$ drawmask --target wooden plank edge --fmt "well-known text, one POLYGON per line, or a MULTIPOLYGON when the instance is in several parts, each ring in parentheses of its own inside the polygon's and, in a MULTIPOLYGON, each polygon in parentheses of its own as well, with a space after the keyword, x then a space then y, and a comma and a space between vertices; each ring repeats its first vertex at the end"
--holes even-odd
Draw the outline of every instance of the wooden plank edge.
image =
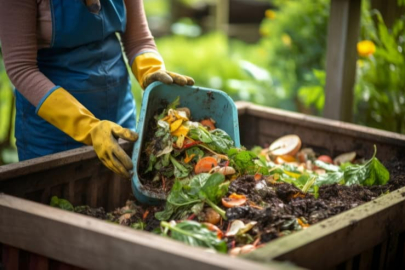
POLYGON ((273 262, 261 264, 224 255, 207 252, 201 248, 187 246, 179 242, 146 232, 136 230, 77 214, 0 193, 0 242, 57 260, 88 269, 111 269, 119 267, 121 269, 133 269, 134 266, 138 266, 142 269, 160 269, 164 267, 170 269, 216 269, 300 269, 290 265, 273 262))
MULTIPOLYGON (((97 158, 92 146, 84 146, 82 147, 49 155, 7 165, 0 166, 0 181, 8 180, 7 179, 30 174, 41 171, 43 171, 73 163, 87 160, 97 158)), ((132 151, 133 143, 121 140, 119 142, 122 148, 127 152, 132 151)))
POLYGON ((244 258, 259 262, 265 262, 271 260, 289 260, 301 266, 305 267, 321 269, 335 266, 369 248, 381 243, 393 233, 405 231, 405 187, 402 188, 345 212, 327 219, 304 230, 285 237, 274 240, 263 247, 249 254, 243 256, 244 258), (363 230, 366 226, 367 230, 363 230))
POLYGON ((236 107, 238 111, 238 115, 242 115, 246 113, 246 109, 251 105, 252 105, 252 103, 243 101, 239 101, 235 102, 236 107))
POLYGON ((244 105, 247 114, 260 117, 307 127, 308 128, 313 128, 324 131, 355 137, 360 139, 364 139, 401 146, 405 146, 405 135, 393 132, 362 126, 345 122, 328 119, 321 117, 307 115, 299 113, 293 112, 251 104, 252 105, 244 105))

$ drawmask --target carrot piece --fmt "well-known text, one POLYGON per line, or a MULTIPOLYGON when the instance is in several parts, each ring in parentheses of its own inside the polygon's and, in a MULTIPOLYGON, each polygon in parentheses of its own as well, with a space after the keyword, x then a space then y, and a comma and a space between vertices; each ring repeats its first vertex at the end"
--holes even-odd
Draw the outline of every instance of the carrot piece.
POLYGON ((188 163, 197 155, 195 154, 191 154, 190 157, 186 151, 186 157, 184 158, 184 162, 187 163, 188 163))
POLYGON ((215 122, 211 119, 205 119, 200 122, 203 126, 204 126, 208 128, 208 130, 212 130, 216 129, 215 124, 214 126, 215 122))
POLYGON ((259 173, 255 173, 254 178, 255 181, 258 181, 262 179, 263 177, 263 175, 259 173))
POLYGON ((203 222, 203 223, 208 229, 209 230, 217 233, 217 237, 218 239, 222 239, 224 235, 224 234, 218 227, 212 224, 207 222, 203 222))
POLYGON ((147 220, 146 219, 149 213, 149 210, 146 210, 143 215, 143 220, 147 220))
POLYGON ((310 226, 310 225, 305 223, 299 218, 297 218, 297 220, 299 224, 302 228, 306 228, 310 226))
POLYGON ((240 206, 246 203, 247 200, 245 195, 241 195, 234 193, 227 198, 222 198, 222 203, 224 207, 230 208, 240 206))
POLYGON ((213 168, 217 166, 217 161, 215 158, 211 157, 203 157, 205 158, 201 158, 197 163, 194 169, 195 173, 198 174, 208 172, 213 168))

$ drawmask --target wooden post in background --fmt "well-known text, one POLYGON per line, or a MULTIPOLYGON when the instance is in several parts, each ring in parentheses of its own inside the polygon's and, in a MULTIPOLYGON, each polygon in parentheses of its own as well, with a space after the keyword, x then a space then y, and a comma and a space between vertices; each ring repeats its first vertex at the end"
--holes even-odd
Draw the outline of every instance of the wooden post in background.
POLYGON ((356 47, 358 39, 360 25, 361 7, 361 0, 332 0, 331 5, 328 31, 326 69, 325 103, 324 112, 324 117, 348 122, 352 122, 353 100, 353 89, 355 81, 356 65, 357 54, 356 47))
POLYGON ((405 14, 405 7, 403 6, 398 6, 398 4, 397 0, 371 0, 371 8, 373 9, 377 9, 381 14, 387 27, 392 27, 393 23, 399 18, 403 15, 405 14))

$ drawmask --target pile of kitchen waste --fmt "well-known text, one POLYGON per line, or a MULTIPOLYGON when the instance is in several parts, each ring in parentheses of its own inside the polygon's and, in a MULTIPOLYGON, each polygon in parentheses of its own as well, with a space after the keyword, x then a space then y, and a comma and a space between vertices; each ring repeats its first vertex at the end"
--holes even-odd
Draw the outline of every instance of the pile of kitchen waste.
POLYGON ((178 98, 160 113, 156 114, 153 126, 149 127, 151 139, 144 144, 140 167, 143 185, 151 189, 167 193, 167 202, 161 206, 142 206, 134 200, 128 200, 125 206, 109 213, 105 212, 103 208, 91 208, 87 206, 74 207, 67 201, 56 197, 52 198, 51 205, 138 229, 152 232, 181 241, 193 246, 199 246, 234 255, 247 253, 274 239, 307 228, 313 224, 367 202, 405 185, 405 179, 399 172, 405 170, 400 162, 393 167, 394 180, 389 181, 390 175, 387 169, 376 157, 377 149, 374 149, 374 155, 368 159, 357 157, 355 152, 345 153, 334 158, 324 155, 317 155, 311 148, 302 148, 301 141, 298 135, 287 135, 280 138, 264 149, 258 146, 250 150, 235 147, 232 139, 226 132, 216 127, 216 121, 211 118, 192 120, 189 108, 178 108, 180 102, 178 98))

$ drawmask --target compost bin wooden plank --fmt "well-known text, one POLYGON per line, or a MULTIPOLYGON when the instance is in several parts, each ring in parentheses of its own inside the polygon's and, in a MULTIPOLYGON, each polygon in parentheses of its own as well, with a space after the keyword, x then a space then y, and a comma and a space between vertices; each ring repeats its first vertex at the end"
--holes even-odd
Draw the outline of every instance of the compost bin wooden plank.
POLYGON ((388 243, 386 258, 384 266, 385 269, 395 269, 396 257, 398 249, 398 238, 399 234, 398 232, 395 232, 391 233, 388 243))
POLYGON ((361 4, 361 0, 331 0, 330 14, 328 28, 327 52, 326 59, 326 74, 325 97, 324 116, 328 118, 350 122, 352 121, 353 101, 353 90, 355 81, 357 53, 356 50, 356 45, 358 38, 360 26, 361 4))
MULTIPOLYGON (((276 109, 268 108, 256 105, 251 105, 246 108, 246 114, 241 116, 241 119, 252 119, 245 123, 241 123, 241 137, 245 139, 249 138, 248 142, 252 140, 252 136, 256 137, 254 144, 258 144, 263 145, 271 142, 275 139, 286 134, 294 133, 301 137, 305 146, 316 147, 322 148, 317 150, 327 149, 329 153, 324 154, 335 155, 345 152, 355 151, 360 156, 367 157, 372 156, 374 150, 373 145, 377 145, 379 159, 386 161, 396 158, 400 160, 405 158, 405 135, 374 129, 337 121, 329 120, 323 118, 305 115, 276 109), (251 124, 250 122, 255 122, 257 126, 247 129, 251 124)), ((254 145, 244 144, 249 147, 254 145)))
POLYGON ((323 269, 337 265, 371 247, 375 246, 388 238, 391 234, 405 231, 405 187, 404 187, 365 204, 325 220, 306 229, 305 231, 297 232, 287 237, 280 238, 275 240, 264 247, 253 252, 244 257, 252 260, 264 262, 271 259, 284 260, 292 261, 303 267, 307 267, 311 269, 323 269), (337 249, 334 247, 345 247, 337 249))
POLYGON ((121 194, 121 181, 131 181, 128 179, 122 179, 117 175, 113 174, 112 178, 108 183, 108 205, 107 209, 113 209, 118 205, 120 205, 120 196, 117 194, 121 194))
POLYGON ((29 263, 29 270, 45 270, 49 269, 49 261, 46 257, 39 255, 35 254, 31 254, 30 256, 29 263))
POLYGON ((217 269, 297 269, 288 265, 279 266, 276 262, 265 265, 223 255, 207 252, 200 248, 190 247, 176 241, 145 232, 135 230, 122 226, 112 224, 99 220, 7 195, 0 193, 0 242, 7 244, 51 258, 77 266, 90 269, 133 269, 137 267, 141 269, 217 269))
POLYGON ((348 261, 344 262, 345 266, 345 269, 343 270, 352 270, 353 268, 353 259, 349 259, 351 260, 346 260, 348 261))
MULTIPOLYGON (((24 175, 29 175, 36 172, 43 171, 53 168, 58 167, 76 162, 82 162, 97 157, 96 154, 91 146, 87 146, 79 148, 37 158, 3 166, 0 166, 0 181, 11 178, 13 178, 24 175)), ((120 140, 120 145, 127 153, 131 152, 133 147, 133 143, 120 140)))
POLYGON ((372 268, 373 254, 373 247, 362 252, 360 256, 360 261, 359 270, 368 270, 372 268))
POLYGON ((328 119, 320 117, 306 115, 298 113, 251 104, 251 105, 246 108, 246 113, 250 115, 279 122, 283 122, 301 126, 305 126, 309 130, 317 129, 333 133, 351 136, 383 143, 397 145, 405 148, 405 135, 397 133, 376 129, 358 125, 328 119))
MULTIPOLYGON (((79 164, 67 164, 60 168, 44 169, 44 171, 37 172, 29 175, 29 181, 26 180, 27 176, 21 176, 13 178, 0 181, 0 191, 11 194, 16 194, 21 193, 25 194, 36 191, 45 189, 49 187, 54 187, 60 185, 65 185, 67 186, 62 188, 64 194, 61 194, 64 196, 69 195, 69 183, 76 180, 84 178, 90 178, 92 172, 83 168, 79 170, 76 168, 82 166, 79 164)), ((98 161, 95 159, 88 162, 86 162, 86 166, 97 166, 98 161)), ((22 172, 25 169, 21 169, 22 172)))
POLYGON ((89 181, 87 188, 86 204, 90 206, 91 207, 95 207, 99 206, 97 204, 98 188, 97 189, 98 185, 100 176, 100 170, 96 170, 89 181))
POLYGON ((387 252, 388 240, 384 240, 380 245, 380 254, 378 254, 379 258, 378 268, 376 269, 383 270, 385 269, 385 261, 387 252))
POLYGON ((19 249, 16 248, 11 246, 5 245, 3 245, 2 258, 3 263, 6 270, 11 269, 19 269, 19 249))

